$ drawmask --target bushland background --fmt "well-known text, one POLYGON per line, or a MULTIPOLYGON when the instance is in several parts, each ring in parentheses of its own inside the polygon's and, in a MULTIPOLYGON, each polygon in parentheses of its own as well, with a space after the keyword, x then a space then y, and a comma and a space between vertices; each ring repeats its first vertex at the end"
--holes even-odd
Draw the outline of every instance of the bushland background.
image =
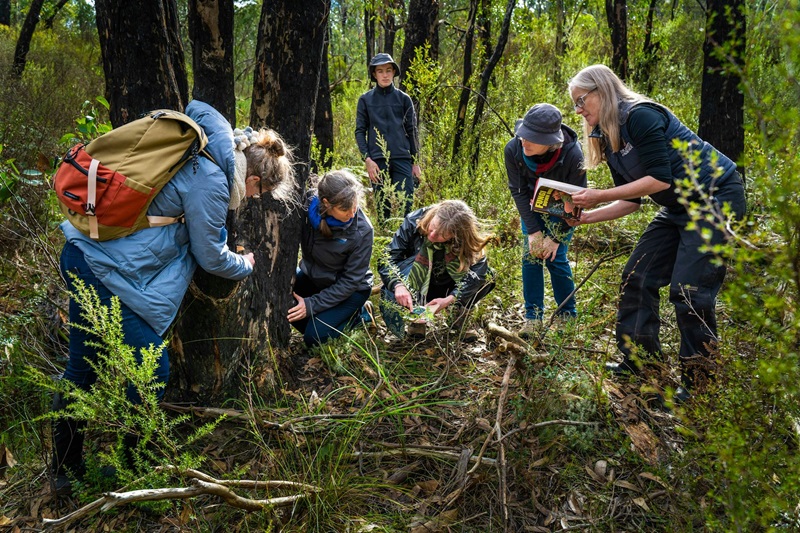
MULTIPOLYGON (((800 285, 798 174, 800 15, 797 1, 503 1, 498 0, 290 2, 149 0, 127 7, 110 2, 2 0, 0 4, 0 432, 0 528, 14 531, 43 529, 45 520, 66 516, 113 489, 198 487, 192 468, 256 504, 205 492, 87 512, 66 524, 73 531, 764 531, 800 530, 800 423, 797 296, 800 285), (183 107, 191 95, 215 103, 236 125, 273 126, 298 148, 298 188, 310 173, 346 166, 364 175, 353 135, 357 97, 370 87, 365 62, 377 51, 391 52, 404 70, 400 83, 418 102, 423 175, 415 206, 453 197, 466 200, 497 238, 488 253, 500 283, 474 316, 483 333, 479 343, 466 346, 442 330, 415 345, 360 328, 331 347, 307 353, 277 314, 258 312, 232 318, 219 300, 199 300, 182 313, 171 338, 175 375, 169 404, 136 412, 111 387, 80 399, 95 443, 86 460, 112 463, 119 433, 144 426, 154 444, 143 472, 122 472, 115 482, 89 475, 70 498, 55 500, 47 483, 50 396, 66 360, 65 289, 58 273, 61 219, 49 184, 58 158, 75 139, 87 140, 153 107, 183 107), (565 86, 572 74, 597 61, 609 64, 635 89, 670 107, 688 125, 737 160, 746 178, 749 215, 731 246, 716 250, 730 262, 718 309, 721 342, 713 364, 717 378, 683 408, 664 408, 674 387, 678 335, 669 303, 662 304, 665 361, 637 380, 609 381, 601 365, 615 356, 613 333, 615 302, 626 253, 655 211, 655 205, 619 221, 579 228, 571 248, 581 316, 574 323, 552 323, 538 343, 519 352, 489 331, 490 322, 512 330, 522 324, 519 221, 506 186, 502 152, 515 119, 537 101, 559 106, 568 125, 580 130, 565 86), (264 487, 267 480, 304 483, 264 487)), ((228 221, 234 237, 248 243, 280 242, 291 252, 293 211, 262 198, 228 221)), ((282 309, 294 254, 270 271, 270 247, 254 245, 260 265, 274 277, 261 293, 251 285, 223 288, 224 298, 249 302, 256 311, 282 309)), ((112 329, 104 338, 113 368, 135 380, 112 329)), ((374 219, 377 259, 398 221, 374 219)), ((607 170, 590 171, 590 184, 609 185, 607 170)), ((197 291, 211 293, 216 281, 197 279, 197 291)))

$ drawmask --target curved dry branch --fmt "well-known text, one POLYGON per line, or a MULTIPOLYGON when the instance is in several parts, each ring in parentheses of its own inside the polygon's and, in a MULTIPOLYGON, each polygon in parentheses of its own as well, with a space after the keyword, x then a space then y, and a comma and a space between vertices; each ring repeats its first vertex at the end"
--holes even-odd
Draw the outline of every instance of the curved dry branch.
POLYGON ((46 529, 65 526, 98 510, 107 511, 118 505, 134 502, 185 499, 205 494, 219 497, 228 505, 251 512, 289 506, 313 493, 322 492, 320 488, 313 485, 288 481, 274 480, 261 481, 253 480, 219 480, 194 469, 181 469, 168 464, 155 470, 171 472, 176 476, 190 478, 190 487, 171 487, 156 489, 143 489, 120 492, 108 492, 98 499, 59 519, 43 519, 43 524, 46 529), (304 491, 300 494, 264 499, 254 499, 243 497, 232 491, 230 487, 253 489, 278 488, 304 491))

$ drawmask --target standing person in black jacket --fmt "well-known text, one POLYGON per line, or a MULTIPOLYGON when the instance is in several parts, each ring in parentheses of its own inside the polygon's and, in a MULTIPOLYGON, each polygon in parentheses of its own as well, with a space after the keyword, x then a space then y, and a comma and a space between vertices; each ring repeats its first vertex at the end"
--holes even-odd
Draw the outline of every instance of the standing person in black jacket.
MULTIPOLYGON (((383 318, 389 330, 401 339, 405 335, 404 320, 397 306, 401 306, 411 311, 420 311, 426 308, 434 315, 454 304, 452 328, 458 330, 462 329, 468 311, 494 288, 494 272, 489 268, 484 249, 491 237, 481 233, 477 219, 469 206, 461 200, 447 200, 415 211, 406 216, 387 249, 387 256, 379 270, 383 283, 381 306, 383 318)), ((409 334, 413 336, 425 336, 425 323, 417 321, 409 325, 409 334)), ((476 340, 477 334, 473 329, 462 332, 464 341, 476 340)))
POLYGON ((357 145, 364 160, 367 172, 375 190, 379 213, 383 215, 384 220, 391 217, 391 206, 388 198, 393 190, 404 195, 403 217, 411 211, 415 184, 421 175, 420 167, 416 161, 418 154, 418 134, 416 114, 411 98, 393 85, 393 79, 399 75, 399 67, 388 53, 379 53, 370 60, 369 67, 369 76, 378 86, 360 96, 357 106, 357 115, 355 133, 357 145), (388 176, 389 183, 383 183, 388 176))
POLYGON ((525 323, 519 334, 523 339, 536 334, 542 323, 544 308, 544 265, 549 270, 556 306, 560 306, 559 317, 576 317, 577 313, 574 296, 570 296, 574 289, 574 280, 567 256, 568 246, 574 230, 561 218, 532 211, 531 203, 536 183, 540 177, 584 187, 587 183, 583 162, 583 154, 575 132, 563 124, 561 112, 553 105, 543 103, 532 106, 523 118, 517 121, 514 138, 507 143, 504 153, 509 188, 520 216, 524 242, 522 269, 523 294, 525 305, 525 323))
POLYGON ((303 334, 306 345, 312 346, 340 336, 343 331, 355 323, 363 306, 371 294, 373 275, 369 267, 373 244, 373 226, 359 206, 362 186, 350 172, 344 170, 330 171, 322 177, 316 189, 309 193, 306 206, 307 213, 301 239, 302 258, 294 286, 294 294, 297 304, 288 311, 288 321, 303 334))

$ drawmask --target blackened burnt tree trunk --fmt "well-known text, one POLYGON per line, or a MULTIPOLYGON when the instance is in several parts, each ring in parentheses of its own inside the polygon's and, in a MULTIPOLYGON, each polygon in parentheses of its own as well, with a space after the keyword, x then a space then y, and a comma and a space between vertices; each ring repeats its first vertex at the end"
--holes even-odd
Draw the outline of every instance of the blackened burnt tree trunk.
POLYGON ((324 168, 330 168, 332 161, 332 153, 334 149, 334 135, 332 106, 328 65, 329 61, 328 55, 330 36, 330 21, 326 30, 326 35, 323 48, 314 120, 314 135, 318 143, 320 152, 318 161, 313 161, 313 170, 319 173, 324 168))
POLYGON ((407 21, 405 27, 405 39, 400 62, 400 84, 404 87, 410 65, 419 48, 429 45, 430 57, 433 61, 437 59, 439 45, 438 32, 439 0, 410 0, 408 10, 407 21))
POLYGON ((464 45, 462 87, 455 121, 452 160, 455 164, 457 160, 461 147, 466 121, 466 116, 471 92, 470 81, 473 71, 473 62, 472 57, 476 18, 478 9, 479 0, 470 0, 470 5, 468 17, 468 25, 465 37, 464 45))
POLYGON ((367 65, 376 52, 375 47, 376 36, 375 23, 375 9, 374 0, 365 0, 364 5, 364 24, 366 63, 367 65))
POLYGON ((234 8, 232 0, 189 0, 188 18, 189 34, 192 43, 194 83, 192 97, 207 103, 220 112, 231 124, 235 126, 236 114, 234 84, 233 50, 234 8))
POLYGON ((11 4, 10 0, 0 0, 0 25, 10 26, 11 22, 11 4))
POLYGON ((30 4, 29 10, 23 24, 16 44, 12 67, 12 76, 16 78, 20 78, 24 72, 31 41, 37 25, 39 21, 44 0, 33 0, 30 4))
POLYGON ((253 274, 241 282, 235 290, 226 291, 223 285, 214 285, 204 292, 194 283, 184 303, 185 313, 179 336, 172 347, 193 364, 179 379, 183 395, 205 402, 217 403, 227 398, 240 397, 245 387, 269 398, 279 390, 278 382, 291 378, 290 363, 286 354, 290 338, 290 327, 286 319, 287 310, 294 304, 291 291, 291 282, 297 263, 301 223, 300 192, 307 176, 314 113, 330 4, 328 0, 301 2, 282 0, 264 2, 259 25, 250 123, 254 128, 269 127, 279 132, 295 150, 297 176, 294 185, 292 202, 283 202, 266 193, 259 198, 251 198, 239 210, 234 224, 237 240, 246 250, 254 252, 256 262, 253 274))
POLYGON ((626 80, 628 76, 627 28, 627 4, 626 0, 605 0, 606 13, 609 28, 611 33, 612 55, 612 63, 611 68, 621 79, 626 80))
POLYGON ((153 109, 162 108, 183 110, 188 100, 188 84, 183 49, 180 40, 179 25, 175 0, 141 0, 137 2, 120 2, 113 0, 95 0, 96 20, 106 82, 106 97, 110 104, 110 120, 115 128, 153 109), (147 13, 147 24, 141 22, 143 13, 147 13))
MULTIPOLYGON (((701 104, 698 135, 733 160, 739 163, 744 150, 744 96, 739 87, 741 81, 740 72, 744 65, 746 17, 744 0, 723 1, 719 0, 709 0, 707 7, 707 17, 706 36, 703 49, 704 55, 704 64, 701 93, 701 104)), ((744 169, 740 163, 737 168, 743 175, 744 169)))
MULTIPOLYGON (((504 17, 497 43, 490 58, 481 74, 480 82, 472 124, 472 131, 477 133, 477 126, 482 121, 487 98, 490 79, 495 68, 503 54, 508 38, 511 22, 516 1, 514 0, 508 0, 504 17)), ((473 148, 471 166, 473 170, 477 167, 480 155, 480 140, 476 138, 473 148)))

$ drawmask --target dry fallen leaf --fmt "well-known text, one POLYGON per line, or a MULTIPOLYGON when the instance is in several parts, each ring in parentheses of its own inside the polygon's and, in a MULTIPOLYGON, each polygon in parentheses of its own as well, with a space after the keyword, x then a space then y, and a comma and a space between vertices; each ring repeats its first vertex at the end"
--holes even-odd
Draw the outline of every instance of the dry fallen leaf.
POLYGON ((633 502, 640 507, 646 511, 650 510, 644 498, 642 497, 638 497, 633 499, 633 502))
POLYGON ((669 485, 658 476, 655 475, 648 472, 643 472, 639 474, 639 477, 653 481, 663 486, 664 488, 669 489, 669 485))
POLYGON ((438 488, 439 484, 438 480, 432 480, 423 481, 416 483, 424 492, 428 493, 432 493, 438 488))
POLYGON ((636 491, 638 492, 641 489, 632 483, 628 482, 624 480, 618 480, 614 482, 614 485, 623 488, 636 491))

